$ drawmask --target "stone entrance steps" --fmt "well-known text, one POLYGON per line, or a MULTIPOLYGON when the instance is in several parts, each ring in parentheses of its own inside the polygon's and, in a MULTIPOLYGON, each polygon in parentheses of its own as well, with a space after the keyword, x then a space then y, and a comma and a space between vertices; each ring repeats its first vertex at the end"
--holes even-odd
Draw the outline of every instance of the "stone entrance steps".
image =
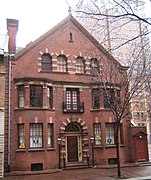
POLYGON ((84 163, 76 162, 74 163, 68 163, 64 166, 66 167, 62 169, 66 170, 77 169, 87 168, 91 167, 87 165, 89 164, 84 163))

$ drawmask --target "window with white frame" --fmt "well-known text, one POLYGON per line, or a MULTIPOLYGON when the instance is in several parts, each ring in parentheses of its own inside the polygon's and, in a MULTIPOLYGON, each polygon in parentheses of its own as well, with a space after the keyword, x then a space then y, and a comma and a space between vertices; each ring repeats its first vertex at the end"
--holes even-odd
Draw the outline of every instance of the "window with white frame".
POLYGON ((77 57, 76 60, 76 73, 85 73, 85 65, 84 58, 82 57, 77 57))
POLYGON ((18 107, 22 108, 23 106, 24 108, 24 97, 25 95, 24 86, 22 85, 18 87, 18 107))
POLYGON ((95 123, 93 124, 94 136, 94 141, 95 145, 101 145, 101 123, 95 123))
POLYGON ((41 85, 31 85, 30 88, 30 106, 33 107, 42 107, 43 95, 43 90, 41 85))
POLYGON ((31 123, 30 126, 30 148, 39 148, 43 147, 43 127, 42 123, 31 123))
POLYGON ((67 88, 66 91, 66 106, 67 110, 71 111, 74 110, 72 111, 76 110, 74 111, 78 110, 78 107, 80 100, 79 96, 80 97, 79 93, 80 95, 79 89, 73 88, 67 88))
POLYGON ((25 148, 25 135, 24 124, 18 124, 18 148, 23 149, 21 148, 25 148))
POLYGON ((48 125, 48 145, 49 147, 53 147, 53 125, 54 124, 50 123, 48 125))
POLYGON ((115 124, 113 123, 106 123, 106 144, 115 144, 115 124))
POLYGON ((57 58, 57 71, 60 72, 67 72, 67 59, 65 55, 59 55, 57 58))
POLYGON ((52 56, 48 53, 44 53, 41 58, 42 58, 41 65, 42 63, 42 71, 51 71, 52 69, 52 56))
POLYGON ((53 108, 53 88, 51 87, 47 87, 47 104, 48 108, 53 108))

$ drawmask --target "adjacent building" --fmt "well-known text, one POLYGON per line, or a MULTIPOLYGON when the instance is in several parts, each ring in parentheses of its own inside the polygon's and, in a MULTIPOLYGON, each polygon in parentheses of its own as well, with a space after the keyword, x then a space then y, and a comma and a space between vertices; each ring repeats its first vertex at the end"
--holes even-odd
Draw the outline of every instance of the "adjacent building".
POLYGON ((6 22, 7 25, 6 26, 7 32, 5 44, 7 51, 6 55, 4 56, 5 72, 5 79, 3 79, 3 83, 1 80, 2 86, 4 89, 4 105, 5 109, 4 114, 4 125, 3 123, 4 129, 4 157, 3 170, 6 172, 10 172, 10 162, 11 140, 11 131, 13 131, 13 129, 11 129, 11 101, 13 101, 13 95, 11 92, 11 86, 12 82, 11 79, 12 71, 11 73, 12 65, 13 65, 12 60, 16 52, 16 38, 18 27, 18 20, 12 19, 7 19, 6 22))
POLYGON ((4 133, 5 115, 6 108, 5 103, 6 83, 7 72, 7 68, 6 63, 7 65, 7 60, 8 50, 7 52, 8 47, 7 34, 0 34, 0 177, 3 177, 4 175, 4 133))
POLYGON ((1 123, 0 128, 0 177, 3 177, 3 172, 4 156, 4 121, 5 105, 5 66, 4 59, 4 55, 3 51, 1 55, 0 53, 0 88, 1 86, 0 91, 0 125, 1 123))

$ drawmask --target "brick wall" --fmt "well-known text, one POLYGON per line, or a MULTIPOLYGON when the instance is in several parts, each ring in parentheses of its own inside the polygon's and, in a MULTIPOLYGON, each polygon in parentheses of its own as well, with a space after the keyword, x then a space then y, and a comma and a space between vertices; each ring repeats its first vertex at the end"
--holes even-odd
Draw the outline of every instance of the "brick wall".
MULTIPOLYGON (((11 111, 11 170, 31 170, 31 164, 38 163, 43 163, 43 169, 58 168, 58 150, 57 139, 60 135, 62 139, 61 144, 61 164, 63 161, 63 157, 67 158, 67 138, 68 134, 65 130, 68 124, 75 122, 79 124, 82 133, 75 136, 82 138, 79 141, 79 145, 81 149, 81 154, 82 162, 85 163, 88 155, 92 159, 90 138, 93 134, 93 123, 101 123, 102 127, 102 145, 99 147, 95 147, 95 162, 98 164, 108 164, 108 159, 117 157, 116 156, 115 146, 106 147, 105 130, 105 122, 115 122, 111 111, 103 108, 103 103, 98 111, 92 110, 92 102, 91 91, 92 87, 98 87, 98 76, 90 76, 90 59, 94 57, 98 58, 101 66, 102 64, 105 70, 108 68, 109 64, 113 63, 115 69, 114 59, 101 49, 93 38, 83 30, 81 26, 74 23, 70 19, 64 21, 56 27, 41 37, 33 43, 29 44, 26 48, 15 56, 16 61, 14 66, 12 66, 12 88, 11 111), (51 86, 53 89, 53 108, 49 109, 47 106, 40 108, 31 108, 29 103, 30 99, 30 90, 29 92, 30 85, 37 85, 35 84, 41 85, 44 91, 46 86, 51 86), (65 94, 66 88, 75 88, 79 89, 80 95, 80 102, 84 102, 85 111, 81 113, 64 113, 62 109, 62 102, 65 101, 65 94), (29 138, 30 130, 30 123, 43 123, 43 148, 35 149, 30 148, 30 136, 29 138), (44 53, 50 53, 52 56, 52 60, 53 72, 41 72, 41 55, 44 53), (68 65, 68 73, 59 73, 56 68, 57 56, 60 54, 64 54, 68 59, 67 63, 68 65), (86 63, 86 74, 76 74, 75 69, 75 57, 79 56, 85 57, 86 63), (18 138, 17 125, 24 122, 25 128, 25 149, 18 149, 18 138), (51 150, 47 146, 47 123, 54 123, 54 146, 51 150), (18 108, 18 94, 17 90, 19 85, 24 85, 25 89, 25 108, 18 108), (70 42, 70 32, 74 41, 70 42)), ((128 161, 127 155, 127 147, 121 146, 120 148, 121 162, 128 161)), ((127 131, 126 127, 129 126, 129 120, 123 122, 124 141, 127 146, 127 131)), ((118 84, 123 76, 123 70, 117 79, 116 77, 116 81, 118 84)), ((100 81, 104 81, 103 77, 100 81)), ((71 132, 69 136, 73 136, 71 132)), ((44 96, 43 103, 46 97, 44 96)))

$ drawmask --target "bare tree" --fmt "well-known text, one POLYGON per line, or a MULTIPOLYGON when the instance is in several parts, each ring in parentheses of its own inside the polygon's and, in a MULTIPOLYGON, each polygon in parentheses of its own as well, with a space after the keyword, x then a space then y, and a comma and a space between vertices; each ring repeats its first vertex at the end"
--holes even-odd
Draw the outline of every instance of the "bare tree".
MULTIPOLYGON (((103 46, 107 49, 107 53, 112 53, 114 56, 114 52, 119 51, 117 58, 121 63, 125 65, 124 67, 114 59, 114 61, 109 58, 106 64, 101 65, 99 71, 91 73, 97 73, 97 77, 95 76, 92 81, 102 83, 103 81, 104 90, 103 94, 105 98, 104 106, 108 107, 112 111, 116 125, 116 135, 115 140, 117 157, 118 177, 122 176, 121 175, 120 165, 119 146, 119 136, 120 124, 125 117, 131 114, 131 110, 129 105, 134 97, 139 95, 141 100, 141 92, 146 91, 146 83, 150 81, 151 71, 150 50, 149 42, 147 36, 150 32, 150 26, 151 24, 150 19, 146 18, 142 12, 142 8, 144 7, 144 2, 139 0, 129 1, 131 0, 106 0, 102 1, 96 0, 79 0, 76 11, 78 19, 85 19, 85 24, 89 30, 103 46), (128 37, 127 31, 133 30, 136 26, 136 33, 130 33, 128 37), (113 37, 112 32, 115 32, 113 37), (126 48, 126 51, 121 48, 126 48), (122 71, 123 76, 120 75, 122 71), (122 34, 124 31, 124 35, 122 34)), ((100 54, 98 56, 101 62, 100 54)))
POLYGON ((120 165, 119 140, 119 136, 120 126, 123 121, 125 117, 131 115, 131 113, 130 104, 133 98, 137 97, 137 99, 139 102, 138 95, 140 99, 142 98, 143 94, 147 90, 148 86, 146 86, 147 82, 150 81, 151 72, 149 68, 151 64, 146 61, 146 59, 141 59, 143 60, 138 63, 139 58, 140 60, 139 54, 141 57, 141 53, 139 51, 138 57, 134 59, 129 62, 129 66, 123 66, 117 61, 114 58, 110 57, 108 59, 105 63, 99 54, 98 56, 99 62, 103 62, 103 64, 99 64, 100 69, 99 67, 98 70, 96 67, 91 71, 92 75, 92 81, 98 83, 102 87, 103 85, 104 106, 105 108, 109 108, 112 112, 113 113, 116 131, 115 132, 115 140, 117 157, 118 177, 122 176, 121 175, 120 165))

